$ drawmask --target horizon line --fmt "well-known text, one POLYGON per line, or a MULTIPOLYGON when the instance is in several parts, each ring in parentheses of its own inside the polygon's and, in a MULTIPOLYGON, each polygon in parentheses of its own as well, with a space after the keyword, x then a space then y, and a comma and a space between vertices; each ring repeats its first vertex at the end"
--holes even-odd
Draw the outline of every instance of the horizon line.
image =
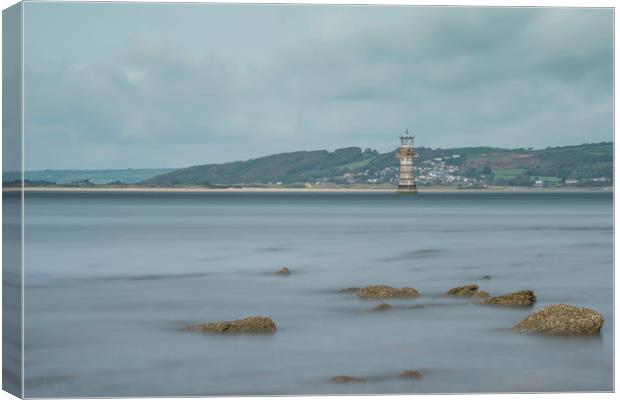
MULTIPOLYGON (((150 170, 161 169, 172 170, 188 168, 196 166, 211 165, 218 165, 237 162, 245 162, 262 158, 284 154, 302 152, 326 151, 332 153, 338 150, 350 148, 358 148, 363 151, 366 149, 356 146, 339 147, 331 151, 325 149, 305 150, 299 150, 269 154, 240 160, 234 160, 215 163, 192 164, 188 166, 174 167, 122 167, 100 168, 93 169, 87 168, 42 168, 23 170, 25 172, 60 171, 92 171, 115 170, 150 170)), ((427 148, 433 150, 452 150, 461 149, 484 148, 513 151, 521 150, 530 151, 537 151, 554 148, 571 147, 581 146, 591 144, 614 144, 613 140, 608 141, 592 142, 584 142, 577 144, 571 144, 555 146, 549 146, 536 148, 534 147, 517 147, 513 148, 478 145, 476 146, 465 146, 445 148, 441 147, 436 147, 416 146, 416 148, 427 148)), ((4 171, 3 169, 2 173, 22 173, 18 170, 14 170, 4 171)), ((392 151, 381 153, 378 154, 387 154, 392 151)), ((370 150, 379 152, 375 148, 370 150)), ((394 152, 400 147, 396 146, 394 152)))

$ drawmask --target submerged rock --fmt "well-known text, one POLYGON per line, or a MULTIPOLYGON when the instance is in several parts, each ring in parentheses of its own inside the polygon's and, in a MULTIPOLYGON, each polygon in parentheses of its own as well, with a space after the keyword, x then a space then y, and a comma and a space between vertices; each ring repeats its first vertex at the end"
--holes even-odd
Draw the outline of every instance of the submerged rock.
POLYGON ((375 309, 373 310, 380 311, 386 311, 391 309, 392 307, 390 304, 386 303, 382 303, 373 308, 375 309))
POLYGON ((481 304, 489 305, 512 306, 529 306, 533 304, 536 300, 536 296, 532 290, 521 290, 521 291, 509 293, 504 295, 489 298, 481 302, 481 304))
POLYGON ((413 369, 404 371, 400 374, 401 377, 420 378, 422 377, 422 375, 419 371, 415 369, 413 369))
POLYGON ((488 292, 479 290, 479 286, 476 284, 471 284, 467 285, 453 288, 446 292, 446 295, 461 297, 484 298, 491 296, 488 292))
POLYGON ((344 288, 338 291, 341 293, 356 293, 361 289, 358 287, 351 287, 347 288, 344 288))
POLYGON ((365 382, 365 379, 361 378, 354 377, 341 375, 342 376, 336 376, 331 378, 329 382, 332 383, 360 383, 365 382))
POLYGON ((604 322, 603 316, 595 310, 587 308, 581 308, 566 304, 553 304, 545 307, 531 314, 512 328, 514 330, 524 332, 533 332, 564 335, 595 335, 599 334, 604 322))
POLYGON ((475 293, 474 293, 472 297, 475 298, 486 298, 490 297, 490 295, 489 293, 485 291, 480 291, 480 290, 475 293))
POLYGON ((187 325, 182 328, 183 331, 193 331, 202 332, 225 333, 274 333, 277 329, 275 323, 270 317, 248 317, 238 320, 224 321, 220 321, 202 324, 192 325, 187 325))
POLYGON ((290 274, 290 270, 286 267, 284 267, 278 270, 273 273, 275 275, 288 275, 290 274))
POLYGON ((471 284, 469 285, 462 286, 456 287, 451 289, 446 292, 446 295, 457 296, 469 297, 473 296, 477 291, 478 293, 479 286, 476 284, 471 284))
POLYGON ((361 289, 357 293, 358 297, 362 299, 372 299, 395 298, 409 298, 421 296, 416 289, 408 287, 398 288, 391 287, 386 285, 372 285, 361 289))

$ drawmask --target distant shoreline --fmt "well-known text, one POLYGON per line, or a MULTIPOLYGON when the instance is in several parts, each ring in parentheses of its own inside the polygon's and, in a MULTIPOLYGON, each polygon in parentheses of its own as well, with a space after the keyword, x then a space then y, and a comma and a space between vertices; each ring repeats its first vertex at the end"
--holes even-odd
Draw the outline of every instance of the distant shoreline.
MULTIPOLYGON (((123 192, 173 193, 290 193, 396 193, 396 189, 390 189, 382 188, 378 189, 364 188, 257 188, 253 187, 231 188, 180 187, 25 187, 24 192, 123 192)), ((603 192, 613 193, 613 187, 575 187, 553 188, 509 187, 492 187, 485 189, 462 189, 445 187, 447 188, 419 188, 417 193, 534 193, 558 193, 603 192)), ((21 188, 3 188, 3 191, 19 192, 21 188)))

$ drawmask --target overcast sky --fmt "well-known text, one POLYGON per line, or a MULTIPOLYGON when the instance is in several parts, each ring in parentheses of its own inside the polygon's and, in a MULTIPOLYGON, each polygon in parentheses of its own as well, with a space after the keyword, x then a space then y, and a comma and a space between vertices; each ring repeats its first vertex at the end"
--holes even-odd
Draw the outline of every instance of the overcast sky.
POLYGON ((407 127, 414 132, 418 146, 447 148, 461 146, 540 147, 612 140, 612 13, 611 9, 451 8, 400 6, 344 6, 64 3, 25 3, 25 109, 26 169, 70 169, 176 167, 253 158, 278 152, 359 146, 388 151, 398 146, 398 136, 407 127))

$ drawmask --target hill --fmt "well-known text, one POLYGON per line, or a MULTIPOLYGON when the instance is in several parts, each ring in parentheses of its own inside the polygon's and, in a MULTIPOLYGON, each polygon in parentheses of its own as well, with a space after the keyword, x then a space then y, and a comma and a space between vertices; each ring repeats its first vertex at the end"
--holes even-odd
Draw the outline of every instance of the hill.
MULTIPOLYGON (((84 170, 38 170, 26 171, 25 176, 26 180, 34 182, 45 182, 53 184, 70 184, 80 182, 89 181, 94 184, 106 184, 114 182, 121 182, 125 184, 132 184, 141 182, 146 179, 172 171, 172 169, 133 169, 84 170)), ((3 172, 3 182, 9 182, 21 179, 21 172, 3 172)))
MULTIPOLYGON (((506 149, 487 147, 479 147, 444 149, 418 148, 419 156, 416 165, 419 185, 471 185, 557 186, 562 185, 609 186, 613 179, 613 142, 604 142, 574 146, 554 147, 539 150, 527 149, 506 149)), ((145 180, 143 184, 151 186, 182 186, 189 185, 222 186, 238 185, 247 186, 279 185, 290 186, 308 185, 396 184, 398 172, 398 161, 395 156, 396 152, 380 153, 374 150, 349 147, 330 152, 324 150, 283 153, 250 160, 218 164, 209 164, 174 170, 145 180)))

